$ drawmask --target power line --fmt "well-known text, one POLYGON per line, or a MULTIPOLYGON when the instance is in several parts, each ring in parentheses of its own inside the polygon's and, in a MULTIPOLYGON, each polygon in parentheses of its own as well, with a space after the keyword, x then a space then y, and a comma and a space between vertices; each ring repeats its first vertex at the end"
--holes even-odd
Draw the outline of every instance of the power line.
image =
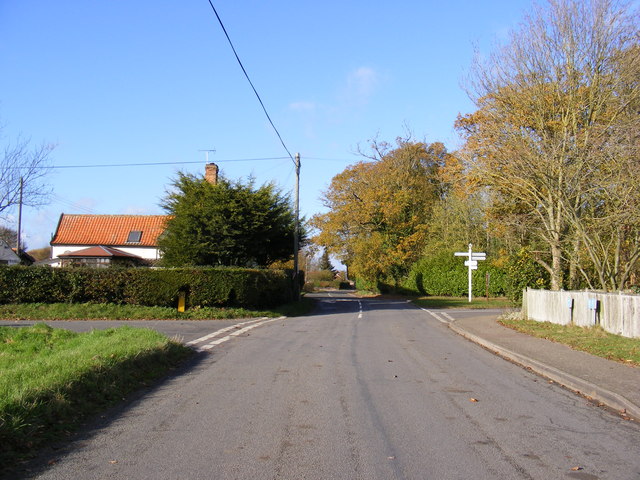
MULTIPOLYGON (((129 167, 142 166, 176 165, 197 164, 202 164, 202 161, 190 161, 186 162, 160 162, 138 163, 108 164, 63 165, 55 165, 46 168, 55 169, 89 168, 129 167)), ((216 162, 239 162, 268 161, 289 159, 289 157, 269 157, 267 158, 257 158, 235 159, 216 159, 216 162)))
MULTIPOLYGON (((202 161, 186 161, 182 162, 159 162, 137 163, 107 164, 94 164, 72 165, 55 165, 47 167, 49 169, 63 169, 86 168, 104 168, 150 166, 175 165, 202 164, 202 161)), ((270 161, 279 160, 290 160, 290 157, 263 157, 261 158, 220 159, 216 159, 216 163, 241 162, 270 161)), ((338 159, 332 158, 304 157, 308 160, 319 161, 327 161, 344 163, 345 162, 353 162, 358 159, 338 159)))
POLYGON ((357 158, 347 159, 326 158, 312 157, 306 157, 305 155, 305 160, 314 160, 323 161, 340 162, 344 163, 345 162, 353 162, 358 160, 357 158))
POLYGON ((88 207, 83 206, 78 202, 74 202, 61 196, 57 194, 53 193, 52 195, 54 202, 74 209, 82 211, 88 214, 94 214, 95 212, 94 210, 88 207))
POLYGON ((291 159, 295 163, 293 157, 289 150, 286 146, 279 132, 271 119, 261 98, 253 84, 244 67, 228 34, 224 25, 211 0, 208 1, 225 35, 238 63, 258 100, 268 120, 279 139, 282 145, 291 159))

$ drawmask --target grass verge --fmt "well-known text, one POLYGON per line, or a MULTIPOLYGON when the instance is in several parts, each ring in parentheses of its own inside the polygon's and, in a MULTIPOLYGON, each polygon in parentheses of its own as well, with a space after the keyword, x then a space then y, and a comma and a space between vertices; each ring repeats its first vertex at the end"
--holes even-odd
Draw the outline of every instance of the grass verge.
POLYGON ((227 319, 261 317, 277 317, 282 315, 293 316, 305 314, 311 309, 311 300, 303 298, 300 302, 293 302, 271 310, 250 310, 242 308, 193 308, 181 313, 174 308, 137 306, 133 305, 101 304, 92 304, 88 303, 78 304, 59 303, 49 304, 40 303, 0 305, 0 319, 15 320, 142 320, 150 319, 159 320, 194 320, 227 319))
POLYGON ((39 324, 23 328, 0 327, 0 451, 0 472, 43 443, 64 437, 76 428, 84 418, 120 401, 129 393, 165 374, 193 352, 189 349, 154 331, 123 326, 118 328, 80 334, 39 324))
POLYGON ((575 349, 608 359, 640 367, 640 339, 623 337, 609 333, 598 327, 587 328, 567 325, 560 325, 548 322, 539 322, 531 320, 518 320, 503 318, 498 321, 505 326, 533 336, 568 345, 575 349))
POLYGON ((513 307, 512 301, 507 298, 501 297, 487 299, 483 297, 473 298, 471 303, 468 302, 468 297, 458 297, 430 296, 428 297, 420 297, 412 301, 417 305, 424 308, 459 308, 482 309, 509 308, 513 307))

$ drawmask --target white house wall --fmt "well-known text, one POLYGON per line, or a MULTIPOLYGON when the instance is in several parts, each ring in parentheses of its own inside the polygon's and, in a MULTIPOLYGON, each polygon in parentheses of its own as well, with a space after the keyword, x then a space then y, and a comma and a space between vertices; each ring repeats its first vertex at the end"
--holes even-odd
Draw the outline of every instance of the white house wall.
MULTIPOLYGON (((156 260, 160 258, 159 250, 157 248, 149 247, 145 247, 113 246, 109 245, 109 247, 116 248, 121 251, 138 256, 147 260, 156 260)), ((66 245, 62 246, 52 246, 52 258, 58 258, 61 254, 73 252, 88 248, 91 245, 66 245)))

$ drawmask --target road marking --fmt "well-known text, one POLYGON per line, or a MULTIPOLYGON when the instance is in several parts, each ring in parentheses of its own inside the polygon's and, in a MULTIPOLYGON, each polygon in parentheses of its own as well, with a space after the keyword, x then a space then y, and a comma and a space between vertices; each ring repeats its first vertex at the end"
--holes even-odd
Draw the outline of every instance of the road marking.
POLYGON ((363 316, 363 308, 362 303, 359 299, 358 301, 359 309, 358 319, 361 319, 363 316))
MULTIPOLYGON (((205 345, 196 348, 197 351, 207 351, 218 345, 219 345, 229 340, 233 337, 238 336, 252 329, 265 324, 272 322, 281 320, 285 318, 285 316, 280 317, 268 320, 260 319, 258 321, 244 322, 231 327, 234 328, 238 325, 243 325, 248 323, 252 323, 251 325, 235 331, 227 336, 217 339, 205 345)), ((220 332, 226 329, 221 329, 218 333, 220 332)), ((227 332, 230 327, 227 327, 227 332)))
POLYGON ((442 315, 447 319, 440 317, 440 314, 438 314, 427 309, 420 307, 420 309, 428 313, 442 323, 447 324, 454 320, 449 314, 442 312, 442 315))
POLYGON ((236 328, 241 325, 245 325, 251 323, 255 323, 266 319, 269 317, 263 317, 251 320, 232 325, 228 327, 223 328, 207 335, 191 341, 186 343, 187 346, 189 346, 204 342, 209 339, 220 335, 236 328))

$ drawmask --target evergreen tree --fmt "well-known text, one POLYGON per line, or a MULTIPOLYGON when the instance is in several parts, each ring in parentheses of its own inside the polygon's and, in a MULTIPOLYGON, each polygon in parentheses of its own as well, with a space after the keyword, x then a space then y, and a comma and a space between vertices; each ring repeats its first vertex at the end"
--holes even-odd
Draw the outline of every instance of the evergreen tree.
POLYGON ((232 182, 223 178, 215 185, 208 182, 201 176, 180 173, 172 185, 174 189, 165 196, 162 206, 171 216, 164 234, 158 241, 163 255, 163 264, 167 266, 199 266, 212 265, 252 267, 264 267, 278 260, 287 260, 292 256, 295 219, 289 197, 282 194, 272 183, 255 188, 252 180, 245 184, 238 181, 232 182))
POLYGON ((325 248, 321 257, 319 261, 319 263, 318 267, 320 271, 328 271, 335 275, 336 271, 331 263, 327 249, 325 248))

